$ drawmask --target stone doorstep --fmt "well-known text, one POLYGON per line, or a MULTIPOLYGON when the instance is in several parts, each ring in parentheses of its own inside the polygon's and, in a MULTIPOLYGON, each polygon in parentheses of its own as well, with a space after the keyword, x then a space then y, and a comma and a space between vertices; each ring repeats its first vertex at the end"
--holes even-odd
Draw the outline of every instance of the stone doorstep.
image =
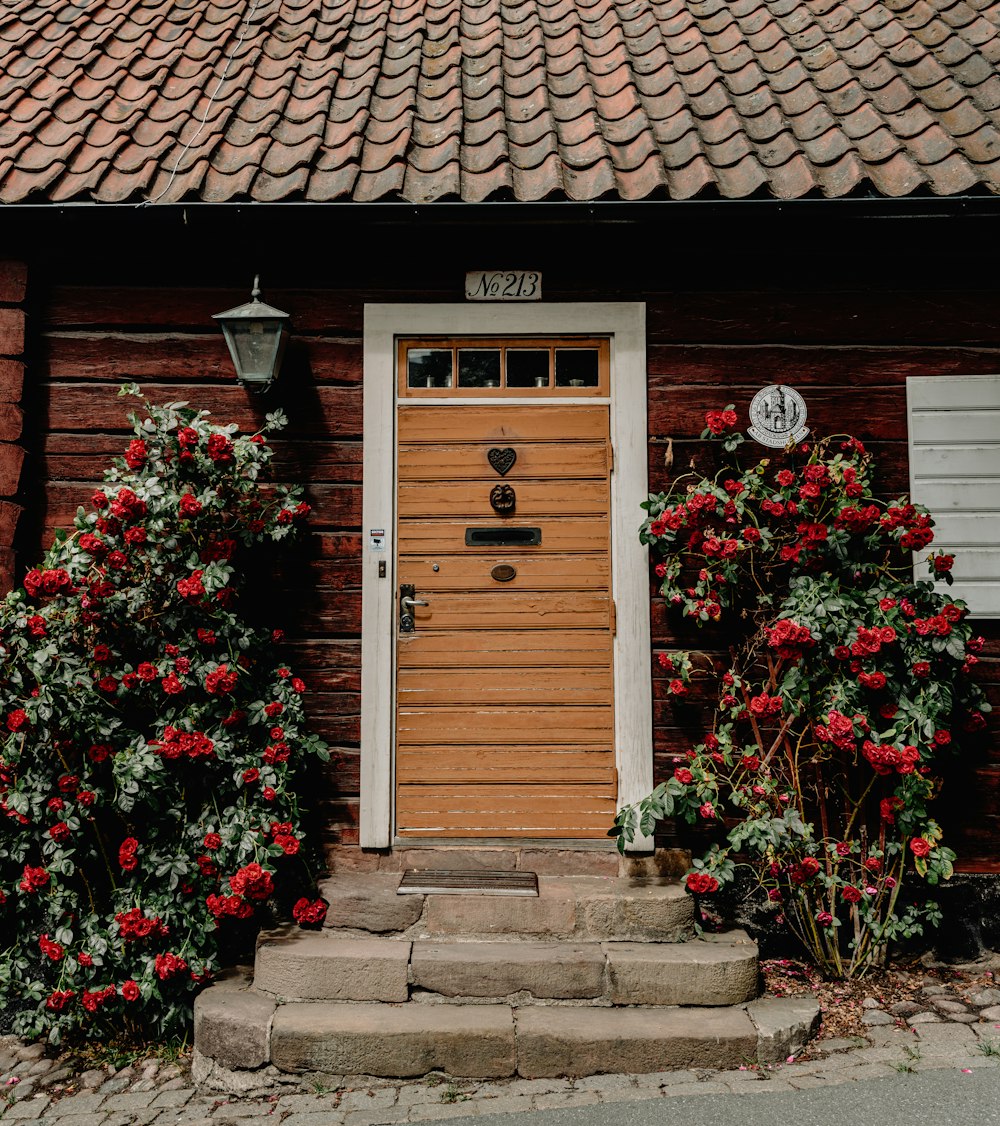
MULTIPOLYGON (((571 1007, 532 1007, 513 1009, 506 1005, 431 1006, 368 1004, 284 1005, 274 1014, 271 1036, 271 1060, 280 1070, 364 1074, 387 1077, 413 1077, 435 1070, 460 1078, 580 1076, 620 1072, 638 1073, 689 1068, 733 1068, 757 1059, 764 1035, 770 1052, 781 1039, 780 1017, 767 1023, 765 1003, 757 1002, 757 1016, 752 1020, 746 1006, 700 1009, 602 1009, 571 1007)), ((818 1023, 819 1010, 815 1000, 805 998, 788 1024, 818 1023)), ((791 1046, 795 1032, 789 1028, 782 1042, 791 1046)))
POLYGON ((758 993, 757 947, 741 932, 734 932, 734 942, 692 940, 681 943, 538 941, 491 942, 407 940, 388 938, 346 938, 336 934, 285 929, 263 933, 258 942, 254 988, 286 1001, 408 1001, 410 986, 449 998, 505 998, 524 991, 539 999, 606 999, 617 1005, 732 1005, 752 1000, 758 993))
POLYGON ((303 931, 290 928, 279 932, 265 932, 258 938, 254 976, 254 988, 287 1000, 322 1001, 326 1000, 404 1002, 409 998, 408 972, 411 948, 411 942, 384 938, 347 938, 328 933, 303 931))
POLYGON ((698 1066, 724 1068, 752 1061, 779 1062, 798 1052, 819 1027, 820 1009, 813 997, 761 998, 746 1005, 712 1008, 597 1008, 585 1006, 436 1005, 328 1002, 281 1004, 246 987, 248 979, 235 977, 200 993, 195 1003, 195 1048, 209 1071, 215 1064, 239 1079, 270 1063, 285 1071, 406 1077, 440 1070, 457 1077, 504 1077, 516 1073, 530 1077, 558 1074, 582 1075, 621 1071, 642 1072, 698 1066))
POLYGON ((539 876, 539 897, 505 897, 466 895, 397 895, 398 873, 349 872, 335 875, 320 883, 320 891, 330 904, 325 927, 358 930, 384 934, 488 936, 518 934, 523 936, 678 942, 693 936, 693 903, 678 881, 662 878, 608 880, 604 877, 570 876, 539 876))
POLYGON ((327 848, 330 870, 339 874, 354 872, 401 872, 406 869, 427 870, 431 869, 532 871, 540 875, 585 875, 609 878, 628 877, 682 877, 690 866, 690 852, 686 850, 658 848, 651 854, 620 854, 611 846, 580 848, 569 842, 545 845, 538 842, 513 845, 480 843, 430 844, 412 842, 400 845, 390 851, 363 850, 356 846, 332 845, 327 848))
POLYGON ((679 944, 605 943, 610 981, 610 999, 614 1005, 693 1006, 726 1006, 754 1000, 759 992, 758 950, 755 944, 726 945, 696 940, 679 944))

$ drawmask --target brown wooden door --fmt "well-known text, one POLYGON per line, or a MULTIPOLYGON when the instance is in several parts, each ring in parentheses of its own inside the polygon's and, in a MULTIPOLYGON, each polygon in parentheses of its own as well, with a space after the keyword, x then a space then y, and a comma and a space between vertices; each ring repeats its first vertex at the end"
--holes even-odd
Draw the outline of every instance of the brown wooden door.
POLYGON ((397 581, 413 585, 418 601, 413 632, 399 632, 397 650, 396 832, 402 837, 604 837, 615 815, 616 780, 613 735, 612 641, 614 624, 609 551, 609 407, 605 404, 399 405, 397 581), (469 546, 465 540, 467 529, 537 528, 542 542, 526 546, 469 546), (508 484, 516 496, 514 513, 500 516, 491 505, 491 489, 508 484), (517 460, 504 476, 490 463, 489 450, 514 450, 517 460), (505 565, 517 574, 503 582, 505 565))

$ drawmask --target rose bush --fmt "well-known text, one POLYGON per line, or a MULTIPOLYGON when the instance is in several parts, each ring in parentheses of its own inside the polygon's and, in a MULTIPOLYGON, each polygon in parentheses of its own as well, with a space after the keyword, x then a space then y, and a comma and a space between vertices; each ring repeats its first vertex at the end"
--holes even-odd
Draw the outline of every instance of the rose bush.
MULTIPOLYGON (((307 887, 307 873, 292 870, 303 837, 293 775, 307 758, 328 758, 325 746, 305 729, 302 681, 274 657, 280 633, 253 626, 241 615, 239 601, 250 559, 265 546, 290 536, 309 510, 296 491, 263 484, 272 455, 263 432, 244 437, 180 403, 157 409, 146 404, 144 413, 131 416, 136 436, 75 521, 75 531, 60 534, 46 558, 0 606, 0 976, 0 1001, 16 1033, 58 1039, 71 1028, 90 1034, 114 1027, 174 1034, 188 1026, 194 992, 214 974, 228 929, 256 917, 283 883, 293 896, 307 887)), ((304 925, 321 923, 326 905, 303 899, 294 910, 304 925)), ((267 417, 270 431, 285 421, 277 412, 267 417)))
MULTIPOLYGON (((725 621, 729 659, 685 652, 659 654, 673 700, 706 686, 718 699, 712 731, 675 763, 673 774, 641 802, 622 810, 612 831, 621 849, 665 816, 716 829, 716 841, 687 876, 688 890, 708 896, 733 879, 736 861, 747 863, 788 925, 827 974, 852 977, 884 961, 890 941, 915 934, 940 915, 931 900, 901 908, 900 888, 911 870, 932 885, 951 876, 953 857, 928 809, 938 787, 934 759, 984 727, 988 705, 969 674, 982 643, 967 620, 967 608, 930 581, 914 581, 912 553, 924 551, 933 539, 931 514, 904 499, 883 502, 872 493, 872 460, 860 442, 848 437, 799 446, 776 468, 768 458, 745 470, 731 462, 713 478, 691 475, 678 479, 669 492, 650 497, 640 537, 661 557, 655 569, 668 605, 699 625, 725 621)), ((730 408, 709 413, 703 437, 719 440, 729 456, 740 446, 735 413, 730 408)), ((930 575, 950 581, 951 556, 937 553, 927 559, 930 575)))

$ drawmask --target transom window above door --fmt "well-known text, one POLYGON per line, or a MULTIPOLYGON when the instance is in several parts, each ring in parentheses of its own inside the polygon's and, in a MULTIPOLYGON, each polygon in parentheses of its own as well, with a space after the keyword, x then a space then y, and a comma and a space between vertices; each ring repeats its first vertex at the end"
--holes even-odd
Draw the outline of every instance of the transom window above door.
POLYGON ((437 338, 400 339, 398 346, 399 396, 406 398, 453 396, 459 397, 608 396, 609 390, 610 342, 605 338, 437 338))

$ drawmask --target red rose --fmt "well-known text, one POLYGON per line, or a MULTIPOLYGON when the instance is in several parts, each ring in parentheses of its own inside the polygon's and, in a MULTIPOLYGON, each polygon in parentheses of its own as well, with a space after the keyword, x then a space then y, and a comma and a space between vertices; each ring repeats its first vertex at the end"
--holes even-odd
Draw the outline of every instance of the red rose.
POLYGON ((864 894, 855 886, 849 885, 842 889, 842 897, 846 902, 854 904, 860 901, 864 894))
POLYGON ((209 458, 218 464, 224 464, 232 461, 233 444, 224 434, 214 433, 208 438, 207 451, 209 458))
POLYGON ((934 570, 936 574, 946 574, 950 572, 954 564, 954 556, 949 554, 941 554, 934 556, 933 561, 934 570))
POLYGON ((50 940, 48 934, 42 934, 39 939, 39 946, 43 954, 53 961, 60 961, 64 956, 64 948, 58 943, 50 940))
POLYGON ((62 821, 58 821, 47 830, 48 835, 55 843, 61 843, 69 839, 70 835, 70 830, 68 825, 62 821))
POLYGON ((77 960, 80 966, 87 968, 91 967, 93 964, 92 956, 86 952, 80 952, 77 956, 77 960))
POLYGON ((328 910, 328 904, 322 899, 310 901, 305 896, 296 902, 292 909, 293 918, 301 926, 321 924, 325 918, 328 910))
POLYGON ((121 995, 123 999, 129 1002, 133 1002, 139 999, 141 992, 137 983, 134 980, 130 979, 122 983, 121 988, 121 995))
POLYGON ((187 971, 188 967, 184 960, 171 952, 155 955, 155 971, 160 980, 165 980, 187 971))
POLYGON ((215 695, 223 695, 229 693, 235 685, 237 678, 237 674, 235 670, 231 672, 226 664, 220 664, 215 670, 207 674, 204 682, 204 686, 207 693, 215 695))
POLYGON ((691 783, 694 781, 694 777, 691 771, 685 767, 679 767, 674 770, 674 778, 681 783, 686 785, 691 783))
POLYGON ((211 832, 205 835, 203 843, 204 848, 210 851, 214 851, 220 848, 222 843, 221 836, 215 832, 211 832))
POLYGON ((248 900, 265 900, 273 893, 274 887, 272 874, 265 870, 257 863, 252 863, 237 871, 229 880, 230 888, 234 894, 248 900))
POLYGON ((705 417, 706 427, 712 434, 717 436, 732 430, 738 421, 735 411, 729 410, 707 412, 705 417))
POLYGON ((189 578, 179 580, 176 584, 176 588, 179 594, 189 603, 197 603, 202 600, 206 592, 202 580, 203 571, 198 569, 193 571, 189 578))
POLYGON ((27 866, 23 869, 22 879, 19 883, 20 890, 27 893, 33 893, 39 890, 43 887, 48 884, 50 877, 49 873, 44 868, 27 866))
POLYGON ((135 439, 130 442, 125 454, 124 459, 127 465, 131 469, 136 470, 142 467, 146 462, 148 455, 147 448, 145 442, 140 439, 135 439))
POLYGON ((706 801, 699 808, 699 813, 702 818, 707 819, 714 819, 716 816, 716 812, 712 803, 706 801))
POLYGON ((274 718, 282 713, 284 709, 284 705, 280 702, 276 701, 266 705, 264 708, 265 715, 269 718, 274 718))
POLYGON ((271 787, 268 786, 263 788, 262 792, 261 792, 263 799, 269 803, 273 803, 276 799, 277 795, 276 791, 271 787))
POLYGON ((929 854, 931 850, 931 844, 925 839, 921 837, 915 837, 910 840, 909 846, 914 856, 918 858, 926 858, 929 854))
POLYGON ((124 840, 120 846, 119 851, 119 861, 120 865, 124 871, 133 871, 137 866, 137 859, 138 841, 134 838, 129 837, 124 840))
POLYGON ((8 715, 6 721, 6 725, 9 731, 16 732, 26 725, 28 721, 27 715, 24 709, 19 708, 11 711, 8 715))
POLYGON ((831 925, 833 921, 833 915, 826 911, 821 911, 816 916, 816 921, 820 926, 827 927, 831 925))
POLYGON ((166 694, 176 695, 184 692, 184 685, 173 672, 161 680, 161 687, 166 694))
POLYGON ((179 512, 181 517, 188 518, 198 515, 202 510, 202 504, 190 493, 185 493, 181 495, 179 503, 179 512))
POLYGON ((688 874, 686 878, 686 885, 688 890, 697 895, 704 894, 711 894, 718 890, 719 886, 718 880, 708 873, 696 871, 688 874))
POLYGON ((45 1004, 46 1008, 52 1011, 57 1012, 62 1011, 65 1007, 75 996, 75 991, 69 990, 64 991, 54 990, 49 996, 45 1004))
POLYGON ((276 835, 274 838, 274 843, 279 846, 286 855, 294 855, 299 851, 300 843, 294 836, 286 835, 276 835))

